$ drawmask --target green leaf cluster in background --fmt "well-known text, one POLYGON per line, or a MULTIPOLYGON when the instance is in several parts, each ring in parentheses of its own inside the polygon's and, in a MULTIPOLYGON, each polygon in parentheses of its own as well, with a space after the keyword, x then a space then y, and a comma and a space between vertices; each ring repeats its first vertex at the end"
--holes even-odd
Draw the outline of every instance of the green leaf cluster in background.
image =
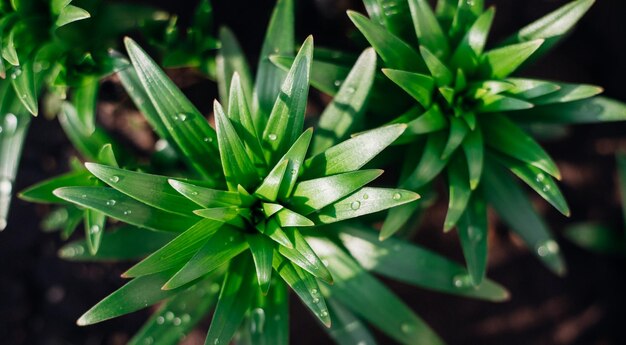
MULTIPOLYGON (((531 79, 517 76, 517 72, 546 53, 568 33, 593 4, 593 0, 573 1, 518 31, 502 42, 492 43, 487 40, 496 14, 496 8, 485 8, 483 1, 459 1, 439 0, 435 9, 425 0, 407 0, 402 10, 386 11, 389 3, 385 1, 364 1, 370 18, 350 10, 348 15, 356 27, 378 54, 384 65, 382 74, 407 96, 400 107, 388 106, 389 123, 405 123, 408 129, 396 143, 407 146, 399 186, 425 194, 433 188, 433 182, 441 176, 448 186, 448 210, 443 227, 445 232, 457 228, 472 283, 478 285, 483 281, 487 260, 487 206, 491 205, 502 219, 552 271, 562 275, 566 269, 558 245, 514 176, 518 178, 565 216, 569 216, 569 208, 556 182, 562 177, 557 165, 536 140, 524 129, 531 124, 559 124, 623 120, 626 115, 626 105, 598 96, 603 90, 598 86, 531 79)), ((380 234, 381 239, 389 238, 424 209, 417 204, 410 204, 390 211, 380 234)), ((386 103, 371 106, 372 111, 382 108, 386 103)), ((336 65, 327 65, 326 69, 341 68, 336 65)))

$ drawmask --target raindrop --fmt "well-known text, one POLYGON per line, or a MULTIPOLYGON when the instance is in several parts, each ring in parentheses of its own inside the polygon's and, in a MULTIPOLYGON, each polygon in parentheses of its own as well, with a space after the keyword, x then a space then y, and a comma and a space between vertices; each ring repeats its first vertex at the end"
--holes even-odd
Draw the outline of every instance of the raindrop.
POLYGON ((545 179, 545 175, 542 173, 538 173, 536 177, 536 181, 540 183, 544 181, 545 179))
POLYGON ((343 81, 340 80, 336 80, 334 83, 335 86, 337 87, 341 86, 341 85, 343 81))
POLYGON ((15 80, 16 79, 22 74, 22 70, 19 68, 15 68, 15 69, 11 75, 11 79, 15 80))
POLYGON ((460 276, 455 276, 453 279, 453 283, 456 288, 464 288, 470 286, 471 286, 471 284, 470 277, 467 275, 458 275, 460 276))
POLYGON ((205 137, 204 140, 204 142, 213 142, 213 139, 208 137, 205 137))
POLYGON ((112 175, 109 179, 111 182, 116 183, 120 181, 120 177, 115 175, 113 177, 112 175))
POLYGON ((364 194, 363 197, 364 200, 366 200, 370 197, 369 196, 368 194, 364 194))
POLYGON ((220 339, 216 338, 213 343, 214 345, 218 345, 219 344, 219 340, 220 339))
POLYGON ((360 208, 361 204, 359 201, 356 201, 352 202, 350 206, 352 210, 358 210, 360 208))
POLYGON ((82 194, 81 196, 83 199, 87 198, 87 195, 86 194, 82 194))
POLYGON ((408 334, 413 333, 415 330, 415 326, 409 323, 402 323, 400 328, 403 333, 408 334))
POLYGON ((345 90, 349 93, 353 93, 357 90, 353 87, 349 87, 345 90))
POLYGON ((186 121, 187 117, 187 115, 185 114, 179 114, 177 118, 181 121, 184 121, 182 122, 186 121))
POLYGON ((323 310, 320 312, 320 316, 322 317, 326 317, 328 316, 328 312, 327 310, 323 310))
POLYGON ((100 232, 101 230, 100 226, 98 225, 92 225, 90 228, 90 233, 92 234, 96 234, 100 232))
POLYGON ((265 311, 261 308, 256 308, 251 311, 251 318, 250 329, 251 333, 263 333, 264 329, 265 319, 265 311))
POLYGON ((197 196, 199 193, 197 191, 193 191, 192 190, 191 195, 197 196))
POLYGON ((551 186, 549 185, 544 185, 544 187, 542 189, 543 192, 546 193, 550 191, 551 190, 551 186))
POLYGON ((184 314, 182 317, 182 321, 185 323, 190 322, 191 318, 189 314, 184 314))
POLYGON ((145 345, 149 345, 153 344, 153 340, 154 341, 152 337, 147 337, 146 339, 145 337, 144 343, 145 345))
POLYGON ((275 134, 269 134, 268 137, 269 140, 274 141, 277 139, 277 135, 275 134))
POLYGON ((164 323, 165 322, 165 318, 162 316, 158 316, 156 320, 156 323, 160 325, 164 323))
POLYGON ((539 256, 544 257, 545 257, 557 254, 560 251, 559 246, 557 242, 553 240, 548 240, 542 244, 537 247, 537 252, 539 256))
POLYGON ((3 125, 0 129, 0 133, 4 130, 5 134, 8 135, 12 135, 16 132, 18 123, 18 120, 16 116, 12 113, 7 113, 5 116, 3 125))
POLYGON ((312 301, 314 304, 318 304, 320 301, 320 299, 318 298, 313 298, 312 301))
POLYGON ((311 294, 315 294, 314 295, 318 293, 319 292, 318 289, 314 288, 310 290, 311 294))
POLYGON ((109 199, 106 203, 107 206, 114 206, 116 203, 116 201, 112 199, 110 201, 109 199))
POLYGON ((392 196, 393 200, 400 200, 402 197, 403 196, 399 193, 394 193, 393 198, 392 196))
POLYGON ((175 326, 179 326, 182 322, 183 321, 179 318, 177 317, 173 319, 173 323, 175 326))
POLYGON ((132 213, 132 211, 131 210, 127 210, 123 212, 124 215, 128 215, 132 213))
POLYGON ((173 320, 175 315, 174 314, 173 312, 169 311, 165 313, 165 319, 169 321, 173 320))

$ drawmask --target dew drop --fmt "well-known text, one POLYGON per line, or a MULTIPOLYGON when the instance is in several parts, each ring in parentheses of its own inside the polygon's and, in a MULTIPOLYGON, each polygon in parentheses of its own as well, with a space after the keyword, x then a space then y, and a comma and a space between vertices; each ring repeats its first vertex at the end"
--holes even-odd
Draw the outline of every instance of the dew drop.
POLYGON ((120 181, 120 177, 115 175, 113 177, 112 175, 109 179, 111 182, 116 183, 120 181))
POLYGON ((315 295, 316 294, 319 292, 318 289, 314 288, 310 290, 311 294, 315 295))
POLYGON ((11 75, 11 79, 15 80, 16 79, 22 74, 22 70, 19 68, 15 68, 15 69, 11 75))
POLYGON ((190 322, 191 318, 189 314, 184 314, 182 317, 182 321, 185 323, 190 322))
POLYGON ((149 345, 153 344, 154 341, 152 337, 148 337, 144 339, 144 343, 145 345, 149 345))
POLYGON ((350 94, 355 92, 357 90, 353 87, 348 87, 346 90, 346 92, 350 93, 350 94))
POLYGON ((364 200, 366 200, 370 197, 369 196, 368 194, 364 194, 363 197, 364 200))
POLYGON ((183 122, 187 120, 187 115, 185 114, 179 114, 178 117, 179 120, 183 122))
POLYGON ((337 87, 341 86, 341 85, 343 81, 340 80, 336 80, 334 83, 335 86, 337 87))
POLYGON ((544 181, 545 179, 545 175, 542 173, 538 173, 536 177, 536 181, 540 183, 544 181))
POLYGON ((414 332, 415 330, 415 326, 409 323, 402 323, 400 327, 402 332, 406 334, 409 334, 414 332))
POLYGON ((101 230, 100 226, 98 225, 92 225, 90 228, 90 233, 92 234, 96 234, 100 232, 101 230))
POLYGON ((116 201, 112 199, 110 201, 109 199, 106 203, 107 206, 114 206, 116 203, 116 201))
POLYGON ((455 276, 453 279, 453 283, 456 288, 464 288, 470 286, 471 286, 471 284, 470 277, 467 275, 458 275, 460 276, 455 276))
POLYGON ((16 116, 12 113, 7 113, 4 118, 4 122, 0 128, 0 134, 4 129, 5 135, 12 135, 16 132, 18 123, 18 120, 16 116))
POLYGON ((549 185, 544 185, 544 187, 542 189, 543 192, 546 193, 550 191, 551 190, 551 186, 549 185))
POLYGON ((402 197, 401 193, 394 193, 393 198, 392 196, 393 200, 400 200, 402 197))
POLYGON ((213 343, 214 345, 218 345, 219 344, 219 340, 220 339, 216 338, 213 343))
POLYGON ((177 326, 181 325, 182 321, 181 318, 175 317, 177 318, 174 318, 172 322, 173 324, 173 325, 177 326))
POLYGON ((360 208, 361 204, 359 201, 356 201, 352 202, 350 206, 352 210, 358 210, 360 208))
POLYGON ((83 199, 87 198, 87 195, 86 194, 82 194, 81 196, 83 199))
POLYGON ((539 256, 544 257, 555 255, 559 252, 560 248, 557 242, 553 240, 548 240, 542 244, 537 247, 537 252, 539 256))
POLYGON ((277 135, 275 134, 269 134, 268 137, 269 140, 274 141, 277 139, 277 135))
POLYGON ((165 318, 167 321, 171 321, 173 320, 175 315, 174 314, 173 312, 169 311, 165 313, 165 318))
POLYGON ((312 301, 312 303, 317 304, 321 301, 320 300, 319 298, 313 298, 312 301))
POLYGON ((193 191, 192 190, 191 195, 197 196, 199 193, 197 191, 193 191))
POLYGON ((206 137, 202 140, 204 140, 204 142, 213 142, 213 138, 206 137))
POLYGON ((320 312, 320 316, 322 317, 326 317, 328 316, 328 312, 327 310, 323 310, 320 312))
POLYGON ((128 215, 132 213, 132 211, 131 210, 127 210, 123 212, 124 215, 128 215))
POLYGON ((162 316, 158 316, 156 320, 156 323, 160 325, 164 323, 165 321, 164 317, 162 316))
POLYGON ((264 329, 265 319, 266 318, 265 311, 261 308, 256 308, 251 311, 251 317, 250 330, 252 334, 259 333, 257 334, 263 333, 264 329))

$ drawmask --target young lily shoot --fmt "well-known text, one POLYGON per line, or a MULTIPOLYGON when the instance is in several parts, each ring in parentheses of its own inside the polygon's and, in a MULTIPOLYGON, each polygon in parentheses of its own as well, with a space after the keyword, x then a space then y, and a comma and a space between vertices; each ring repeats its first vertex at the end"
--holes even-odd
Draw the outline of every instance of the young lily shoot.
MULTIPOLYGON (((371 18, 349 10, 349 18, 376 51, 384 63, 383 74, 410 98, 404 110, 389 123, 407 125, 407 130, 397 144, 407 144, 402 177, 399 186, 425 194, 432 189, 434 180, 441 175, 447 183, 449 204, 443 228, 447 231, 457 229, 472 281, 476 286, 482 282, 487 264, 487 205, 491 205, 502 219, 550 269, 559 274, 564 274, 566 269, 557 243, 513 176, 520 179, 561 213, 569 217, 570 210, 556 182, 561 176, 559 169, 553 160, 527 130, 531 124, 559 124, 621 120, 626 116, 626 106, 610 99, 597 97, 604 89, 593 85, 564 83, 525 78, 517 75, 524 66, 543 56, 568 33, 593 4, 595 0, 579 0, 571 2, 522 29, 503 42, 491 46, 487 40, 497 9, 484 7, 483 1, 458 1, 440 0, 434 10, 427 0, 410 0, 396 4, 394 11, 386 11, 384 6, 376 2, 364 1, 371 18)), ((390 211, 380 234, 381 239, 388 239, 419 211, 419 204, 413 203, 390 211)))

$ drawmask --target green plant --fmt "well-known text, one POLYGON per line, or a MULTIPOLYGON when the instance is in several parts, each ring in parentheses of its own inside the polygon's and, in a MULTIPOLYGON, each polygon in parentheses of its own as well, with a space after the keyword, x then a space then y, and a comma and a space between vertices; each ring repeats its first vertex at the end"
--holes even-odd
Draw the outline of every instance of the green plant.
MULTIPOLYGON (((626 237, 623 231, 610 228, 600 223, 594 222, 586 222, 574 224, 565 229, 564 236, 581 247, 594 252, 602 254, 609 254, 621 256, 626 255, 626 237)), ((623 153, 617 153, 616 158, 617 164, 618 186, 622 202, 622 215, 626 217, 625 205, 624 201, 626 194, 626 155, 623 153)))
MULTIPOLYGON (((148 165, 120 159, 124 150, 95 135, 74 140, 83 147, 83 154, 100 163, 76 167, 73 173, 45 181, 23 192, 22 197, 31 201, 62 204, 61 215, 50 228, 69 229, 85 218, 86 240, 70 243, 59 250, 63 258, 79 261, 133 260, 147 257, 124 273, 133 280, 86 312, 79 320, 81 326, 107 320, 166 300, 130 343, 175 344, 215 307, 215 312, 206 343, 227 343, 235 333, 242 343, 288 344, 288 285, 303 301, 338 343, 374 342, 362 320, 367 321, 401 343, 442 343, 436 334, 396 296, 368 272, 440 292, 499 302, 509 296, 504 288, 487 279, 477 288, 467 283, 467 271, 458 264, 397 238, 380 243, 374 230, 360 221, 346 221, 414 201, 418 195, 407 190, 365 187, 383 172, 359 169, 401 136, 407 126, 395 123, 351 137, 347 124, 364 113, 376 68, 376 57, 373 49, 364 50, 334 99, 322 114, 318 131, 303 131, 313 50, 312 38, 306 40, 287 73, 270 63, 269 56, 276 53, 294 54, 293 0, 280 0, 269 24, 255 80, 234 35, 224 27, 220 32, 221 48, 217 57, 217 74, 221 103, 214 103, 215 131, 142 49, 129 39, 125 42, 133 66, 117 72, 126 90, 158 134, 169 146, 184 166, 158 164, 155 159, 148 165), (105 226, 104 214, 129 225, 105 226), (78 214, 73 219, 65 216, 71 212, 78 214), (88 215, 98 216, 96 224, 88 215)), ((64 102, 61 117, 71 124, 77 115, 74 105, 64 102)), ((117 65, 127 65, 119 56, 117 65)))
POLYGON ((0 230, 5 228, 13 181, 16 173, 24 138, 30 123, 30 114, 37 116, 39 109, 39 100, 45 92, 48 99, 43 108, 45 114, 53 115, 57 112, 55 99, 70 98, 78 111, 71 128, 64 126, 77 147, 85 146, 79 140, 85 141, 96 130, 95 109, 100 80, 117 69, 107 50, 115 45, 115 41, 121 34, 132 30, 152 20, 156 11, 150 7, 122 4, 104 4, 96 0, 85 0, 80 2, 82 7, 71 5, 72 0, 60 1, 17 0, 0 2, 0 45, 2 53, 0 60, 0 97, 2 101, 0 122, 0 177, 0 230), (90 39, 84 39, 84 32, 90 32, 90 39), (96 13, 93 18, 89 13, 96 13))
MULTIPOLYGON (((439 0, 434 11, 426 0, 390 1, 363 1, 371 18, 349 10, 348 15, 357 28, 382 59, 384 66, 374 85, 371 103, 372 119, 388 118, 391 124, 404 123, 409 127, 395 144, 405 146, 399 187, 416 191, 425 196, 434 195, 434 182, 438 176, 444 176, 448 191, 449 206, 444 226, 446 232, 456 227, 473 284, 480 284, 485 274, 487 261, 487 205, 491 205, 499 215, 547 267, 558 274, 565 274, 566 268, 557 243, 511 174, 515 175, 563 214, 569 215, 569 208, 555 180, 561 179, 559 169, 552 159, 527 131, 531 125, 580 123, 623 120, 626 116, 626 105, 613 100, 595 96, 603 91, 601 87, 539 80, 511 76, 515 72, 544 55, 569 33, 574 26, 593 4, 594 0, 579 0, 571 2, 522 29, 503 42, 487 49, 488 37, 495 13, 495 8, 484 9, 484 1, 439 0), (396 85, 390 88, 389 81, 396 85)), ((323 55, 313 63, 312 85, 332 95, 345 77, 345 63, 336 56, 323 55)), ((380 239, 386 239, 405 227, 409 220, 418 219, 431 198, 425 197, 424 202, 401 206, 390 211, 380 233, 380 239)), ((273 61, 284 68, 292 59, 275 55, 273 61)))

